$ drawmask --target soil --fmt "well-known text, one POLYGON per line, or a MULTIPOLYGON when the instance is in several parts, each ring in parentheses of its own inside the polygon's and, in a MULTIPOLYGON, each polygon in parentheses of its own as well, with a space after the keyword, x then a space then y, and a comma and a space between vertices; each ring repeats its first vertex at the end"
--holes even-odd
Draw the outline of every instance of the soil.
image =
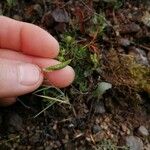
MULTIPOLYGON (((62 150, 103 150, 104 148, 103 144, 107 141, 105 149, 109 150, 113 149, 127 149, 126 137, 130 136, 139 137, 142 141, 142 149, 148 150, 150 147, 150 138, 149 134, 139 133, 138 130, 140 126, 144 126, 150 134, 150 98, 147 92, 140 92, 138 96, 141 102, 136 106, 131 105, 130 101, 133 99, 137 99, 135 95, 131 96, 129 91, 127 89, 125 94, 121 96, 120 91, 123 90, 121 85, 119 91, 118 88, 114 88, 106 93, 100 102, 95 101, 91 92, 87 95, 82 94, 77 92, 73 95, 69 95, 71 106, 60 104, 53 105, 42 114, 35 118, 34 117, 37 113, 43 109, 43 103, 41 98, 34 96, 32 93, 18 98, 19 100, 14 105, 0 109, 0 149, 23 150, 53 150, 57 149, 62 150), (109 147, 109 142, 111 143, 109 147)), ((74 18, 78 29, 78 35, 84 34, 84 38, 90 39, 89 36, 85 30, 88 25, 86 21, 92 12, 100 13, 102 10, 105 15, 108 23, 111 23, 112 26, 108 26, 103 37, 97 41, 100 49, 110 49, 110 47, 117 49, 117 53, 134 55, 139 58, 139 62, 147 66, 150 66, 150 5, 149 1, 142 1, 138 0, 134 1, 117 1, 114 8, 113 2, 109 2, 106 0, 89 0, 85 1, 75 0, 61 0, 63 1, 56 0, 52 1, 48 0, 23 0, 9 6, 5 0, 0 1, 0 11, 3 15, 8 16, 17 20, 23 21, 35 24, 45 29, 60 41, 60 37, 58 35, 65 33, 70 28, 69 21, 74 18)), ((104 73, 103 78, 107 81, 112 81, 111 74, 108 79, 104 73)), ((72 84, 71 86, 62 90, 66 92, 73 88, 72 84)))

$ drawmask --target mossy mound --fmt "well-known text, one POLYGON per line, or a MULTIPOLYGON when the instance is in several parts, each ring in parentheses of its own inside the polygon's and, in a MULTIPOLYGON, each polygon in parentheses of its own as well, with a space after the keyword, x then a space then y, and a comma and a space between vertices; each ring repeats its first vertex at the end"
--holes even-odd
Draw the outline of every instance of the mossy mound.
POLYGON ((113 84, 115 87, 120 86, 124 86, 128 87, 133 90, 139 92, 146 91, 144 92, 150 93, 150 67, 138 63, 134 57, 130 55, 122 54, 118 54, 115 50, 111 50, 103 57, 102 74, 103 78, 107 81, 113 84))

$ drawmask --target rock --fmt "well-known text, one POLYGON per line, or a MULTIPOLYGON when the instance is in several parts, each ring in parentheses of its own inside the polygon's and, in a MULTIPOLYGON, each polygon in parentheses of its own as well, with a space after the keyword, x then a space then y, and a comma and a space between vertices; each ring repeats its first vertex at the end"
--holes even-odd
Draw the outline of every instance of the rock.
POLYGON ((119 30, 121 34, 126 34, 139 32, 141 29, 141 28, 138 24, 134 23, 129 23, 131 24, 127 24, 120 26, 119 30))
POLYGON ((134 56, 136 59, 138 63, 145 65, 149 65, 148 59, 146 55, 145 51, 142 50, 138 48, 134 47, 130 47, 129 52, 129 54, 134 56))
POLYGON ((23 129, 23 123, 22 119, 17 113, 13 112, 12 112, 8 114, 7 114, 4 119, 5 124, 7 128, 7 131, 12 133, 18 131, 22 131, 23 129))
POLYGON ((130 41, 128 39, 124 38, 120 38, 119 40, 119 44, 124 47, 128 47, 130 45, 130 41))
POLYGON ((131 150, 143 150, 143 143, 141 139, 135 136, 127 136, 126 139, 126 144, 129 148, 131 150))
POLYGON ((102 101, 97 101, 94 103, 93 110, 94 108, 94 113, 97 114, 104 114, 106 111, 104 105, 102 101))
POLYGON ((60 23, 64 23, 62 22, 67 23, 68 23, 70 19, 68 14, 67 11, 63 10, 65 9, 55 8, 57 9, 53 10, 52 15, 55 21, 60 23))
POLYGON ((100 130, 101 132, 101 127, 98 125, 94 125, 92 128, 92 132, 95 134, 99 132, 100 130))
POLYGON ((138 133, 142 136, 148 136, 149 134, 149 133, 145 126, 140 126, 138 129, 138 133))

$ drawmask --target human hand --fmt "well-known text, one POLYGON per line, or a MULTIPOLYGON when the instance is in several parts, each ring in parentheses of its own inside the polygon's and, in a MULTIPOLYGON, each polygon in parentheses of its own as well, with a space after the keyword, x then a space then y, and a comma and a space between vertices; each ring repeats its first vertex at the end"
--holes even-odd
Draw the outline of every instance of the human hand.
POLYGON ((39 87, 42 83, 44 78, 48 79, 49 84, 59 87, 65 87, 72 83, 74 79, 75 74, 72 68, 68 66, 60 70, 48 73, 43 73, 40 69, 48 66, 57 64, 59 62, 53 58, 58 56, 59 50, 59 44, 52 36, 42 29, 40 27, 27 23, 20 22, 0 15, 0 103, 3 105, 8 105, 14 103, 16 99, 16 97, 33 91, 39 87))

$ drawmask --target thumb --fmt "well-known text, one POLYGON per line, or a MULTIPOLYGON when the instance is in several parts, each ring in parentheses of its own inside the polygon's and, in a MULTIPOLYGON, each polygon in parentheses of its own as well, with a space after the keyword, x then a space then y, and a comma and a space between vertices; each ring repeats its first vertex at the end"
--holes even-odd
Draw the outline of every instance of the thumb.
POLYGON ((41 72, 39 67, 33 64, 16 61, 11 60, 3 59, 0 58, 0 94, 0 98, 11 97, 16 97, 33 91, 40 86, 43 80, 43 76, 41 72))

